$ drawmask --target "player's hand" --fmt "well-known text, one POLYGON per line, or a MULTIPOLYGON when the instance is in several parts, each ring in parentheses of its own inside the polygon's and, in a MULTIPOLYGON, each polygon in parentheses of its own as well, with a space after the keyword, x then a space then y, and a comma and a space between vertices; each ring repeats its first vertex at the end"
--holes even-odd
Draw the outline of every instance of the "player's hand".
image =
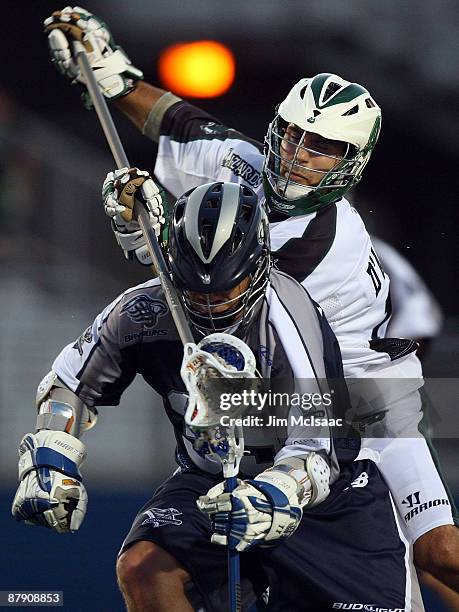
POLYGON ((165 224, 164 210, 162 192, 147 172, 134 168, 125 168, 108 173, 102 188, 102 197, 105 211, 112 221, 112 228, 118 243, 123 250, 127 259, 135 259, 144 265, 152 265, 152 260, 146 242, 138 223, 133 217, 133 209, 135 200, 141 201, 148 211, 151 226, 161 243, 162 238, 161 234, 165 224))
POLYGON ((81 441, 64 432, 47 431, 43 430, 35 434, 26 434, 19 445, 19 477, 20 483, 12 504, 12 515, 18 521, 23 521, 27 524, 44 526, 60 533, 78 530, 85 516, 88 500, 86 490, 82 483, 79 467, 86 457, 85 447, 81 441))
MULTIPOLYGON (((48 35, 48 45, 52 61, 60 72, 74 83, 78 83, 85 86, 85 82, 75 58, 73 43, 77 41, 83 44, 101 92, 108 99, 114 99, 125 95, 134 89, 136 81, 143 79, 143 72, 134 67, 122 48, 116 45, 109 30, 104 22, 81 7, 72 7, 68 6, 63 9, 56 11, 44 21, 45 31, 48 35)), ((90 96, 85 92, 82 96, 86 106, 91 107, 90 96)))
POLYGON ((198 508, 209 515, 213 527, 212 543, 227 545, 241 552, 251 548, 256 545, 275 545, 290 536, 296 529, 302 517, 302 510, 296 493, 297 483, 289 476, 277 471, 275 477, 269 476, 269 472, 264 472, 253 480, 240 481, 232 493, 224 492, 225 483, 221 483, 210 489, 206 496, 201 496, 197 502, 198 508))

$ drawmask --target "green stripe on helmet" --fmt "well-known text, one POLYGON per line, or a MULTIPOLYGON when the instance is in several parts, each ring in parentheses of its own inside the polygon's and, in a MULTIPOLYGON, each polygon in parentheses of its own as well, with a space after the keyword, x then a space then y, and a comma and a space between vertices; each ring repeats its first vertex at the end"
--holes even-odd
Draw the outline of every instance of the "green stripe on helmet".
POLYGON ((316 106, 320 107, 319 103, 320 97, 323 87, 323 86, 327 79, 333 76, 331 73, 323 73, 318 75, 311 80, 310 85, 313 95, 316 106))
POLYGON ((353 100, 363 94, 368 93, 366 89, 359 85, 355 83, 351 83, 339 92, 333 95, 331 99, 321 106, 320 108, 325 108, 339 104, 351 102, 353 100))
POLYGON ((328 101, 323 104, 320 103, 321 95, 325 84, 328 79, 336 75, 329 73, 325 73, 318 75, 311 80, 310 85, 317 108, 323 109, 338 104, 350 102, 362 94, 368 94, 368 91, 360 85, 356 83, 351 83, 346 86, 344 86, 342 90, 332 96, 328 101))
POLYGON ((371 131, 368 142, 364 150, 365 153, 369 151, 371 152, 373 149, 375 145, 379 135, 381 126, 381 116, 378 116, 375 121, 374 125, 371 131))

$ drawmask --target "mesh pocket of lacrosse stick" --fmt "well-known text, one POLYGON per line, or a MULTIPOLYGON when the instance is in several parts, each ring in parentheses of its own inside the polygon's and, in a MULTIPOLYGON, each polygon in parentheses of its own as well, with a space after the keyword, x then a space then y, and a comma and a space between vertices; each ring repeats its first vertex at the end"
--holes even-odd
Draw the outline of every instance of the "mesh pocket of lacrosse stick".
POLYGON ((249 379, 254 377, 256 365, 255 358, 249 347, 241 340, 228 334, 216 333, 205 338, 197 345, 190 343, 186 344, 181 373, 189 394, 189 403, 185 418, 186 424, 192 427, 206 427, 218 425, 223 414, 229 414, 222 411, 221 397, 223 392, 228 390, 228 385, 223 381, 230 379, 249 379))

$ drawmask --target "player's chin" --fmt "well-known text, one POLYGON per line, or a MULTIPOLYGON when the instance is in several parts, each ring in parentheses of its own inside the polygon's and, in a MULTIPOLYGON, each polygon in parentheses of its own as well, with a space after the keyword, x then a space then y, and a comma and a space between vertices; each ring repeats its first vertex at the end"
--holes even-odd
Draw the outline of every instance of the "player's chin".
POLYGON ((319 181, 315 177, 312 179, 308 177, 292 173, 286 173, 281 176, 290 183, 300 186, 308 187, 315 186, 319 181))
POLYGON ((282 178, 297 182, 302 183, 306 181, 309 182, 310 178, 310 172, 305 171, 305 174, 297 172, 296 169, 292 169, 290 165, 284 165, 286 166, 281 165, 279 173, 282 178))

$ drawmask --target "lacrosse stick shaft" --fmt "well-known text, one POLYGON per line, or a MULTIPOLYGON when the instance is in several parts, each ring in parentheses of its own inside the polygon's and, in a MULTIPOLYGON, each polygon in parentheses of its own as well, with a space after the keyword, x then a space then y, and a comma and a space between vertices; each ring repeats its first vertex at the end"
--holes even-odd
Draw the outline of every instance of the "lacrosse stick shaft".
MULTIPOLYGON (((240 565, 239 552, 233 548, 228 548, 228 572, 229 594, 229 606, 231 612, 242 612, 241 592, 240 569, 240 565)), ((225 479, 225 488, 226 492, 231 493, 237 486, 237 477, 233 476, 225 479)))
MULTIPOLYGON (((136 201, 134 208, 134 216, 138 222, 144 236, 175 324, 182 343, 195 342, 177 294, 170 278, 165 260, 155 233, 150 224, 148 212, 142 204, 136 201)), ((90 97, 118 169, 130 166, 120 139, 104 97, 100 91, 91 68, 82 43, 74 42, 74 48, 78 64, 85 80, 90 97)))
MULTIPOLYGON (((239 426, 228 431, 228 438, 230 442, 230 448, 227 461, 223 463, 223 473, 225 480, 225 492, 230 493, 238 486, 237 477, 239 469, 239 465, 244 453, 244 440, 242 427, 239 426)), ((231 612, 242 612, 240 569, 240 564, 239 553, 236 549, 228 547, 228 571, 229 593, 229 608, 231 612)))

